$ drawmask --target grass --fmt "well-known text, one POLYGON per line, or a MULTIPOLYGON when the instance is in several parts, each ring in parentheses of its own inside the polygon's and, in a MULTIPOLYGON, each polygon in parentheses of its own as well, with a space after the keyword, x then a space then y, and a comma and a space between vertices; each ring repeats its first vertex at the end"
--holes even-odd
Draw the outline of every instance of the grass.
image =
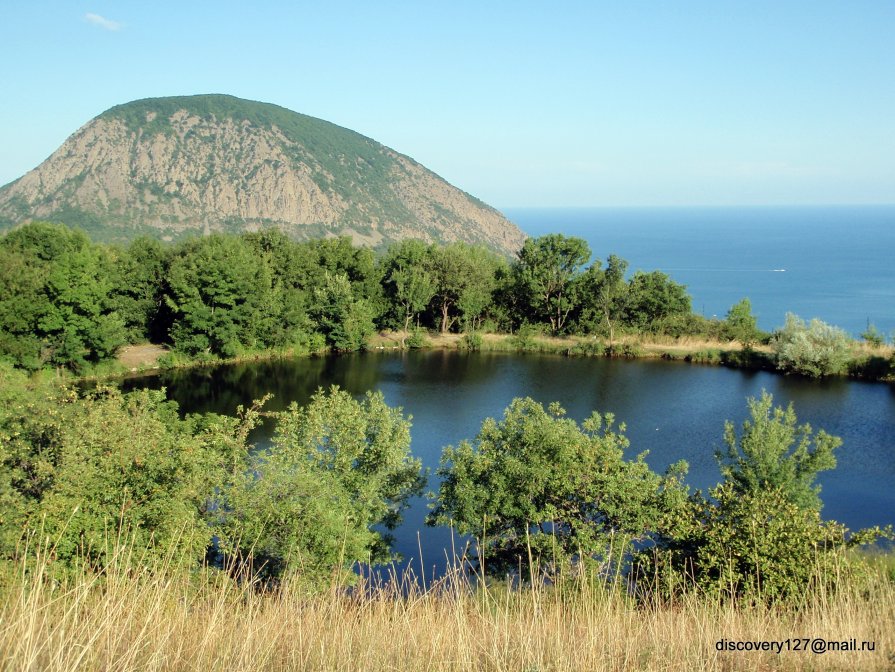
POLYGON ((185 572, 166 562, 138 569, 126 549, 121 549, 106 572, 54 580, 46 554, 33 555, 27 565, 8 566, 0 584, 0 647, 4 670, 74 671, 109 670, 464 670, 506 671, 537 670, 891 670, 895 648, 895 584, 878 570, 862 588, 844 589, 832 597, 821 592, 795 608, 731 604, 691 593, 674 602, 641 606, 622 590, 610 590, 600 581, 579 580, 561 589, 545 586, 515 590, 503 585, 474 585, 456 573, 425 591, 416 582, 360 585, 349 591, 335 586, 315 594, 289 583, 266 593, 250 580, 237 581, 216 570, 185 572), (780 640, 802 637, 875 642, 874 652, 718 652, 715 643, 723 639, 738 641, 780 640))

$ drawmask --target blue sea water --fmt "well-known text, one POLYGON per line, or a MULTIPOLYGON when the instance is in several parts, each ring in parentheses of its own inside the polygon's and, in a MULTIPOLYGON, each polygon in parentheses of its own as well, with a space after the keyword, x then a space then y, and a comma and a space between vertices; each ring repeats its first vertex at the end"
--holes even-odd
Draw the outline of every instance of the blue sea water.
POLYGON ((629 261, 629 270, 661 270, 688 287, 696 313, 723 318, 731 306, 744 297, 749 297, 761 328, 770 331, 782 325, 788 311, 807 319, 818 317, 857 336, 872 323, 890 339, 895 331, 895 206, 840 206, 818 207, 508 209, 503 212, 532 237, 554 232, 586 239, 594 255, 604 260, 613 253, 629 261))

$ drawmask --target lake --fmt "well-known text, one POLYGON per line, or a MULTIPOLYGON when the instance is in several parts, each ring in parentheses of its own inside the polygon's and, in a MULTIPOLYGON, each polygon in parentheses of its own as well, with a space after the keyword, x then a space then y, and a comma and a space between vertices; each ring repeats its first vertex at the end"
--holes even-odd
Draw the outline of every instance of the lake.
POLYGON ((857 337, 871 322, 890 339, 895 331, 895 264, 891 255, 895 247, 895 206, 817 207, 514 209, 505 213, 527 233, 536 236, 553 232, 585 238, 594 254, 604 261, 612 252, 629 261, 631 270, 662 270, 689 289, 693 310, 708 317, 724 318, 731 305, 748 296, 761 328, 769 331, 783 325, 786 312, 793 312, 806 319, 817 317, 857 337))
MULTIPOLYGON (((431 470, 430 489, 438 490, 434 475, 443 447, 474 437, 485 417, 499 417, 514 397, 529 396, 545 404, 558 400, 579 423, 594 410, 614 413, 618 422, 626 422, 631 456, 648 449, 650 466, 659 471, 681 458, 690 462, 689 485, 705 490, 721 478, 713 454, 721 446, 725 419, 740 424, 747 415, 746 398, 770 391, 779 405, 793 402, 800 422, 842 437, 845 444, 837 450, 838 468, 820 475, 824 517, 839 520, 852 529, 895 522, 895 386, 842 380, 815 381, 772 374, 674 362, 492 353, 437 351, 381 352, 254 363, 177 371, 125 381, 123 388, 164 387, 184 412, 234 413, 236 406, 273 393, 268 410, 284 409, 292 400, 303 404, 319 388, 336 384, 359 397, 368 390, 382 390, 387 404, 400 407, 413 418, 411 451, 431 470)), ((414 502, 396 536, 396 549, 418 569, 420 547, 428 573, 442 571, 451 541, 449 531, 423 525, 428 503, 422 497, 414 502)), ((250 440, 264 446, 273 428, 268 424, 257 429, 250 440)))

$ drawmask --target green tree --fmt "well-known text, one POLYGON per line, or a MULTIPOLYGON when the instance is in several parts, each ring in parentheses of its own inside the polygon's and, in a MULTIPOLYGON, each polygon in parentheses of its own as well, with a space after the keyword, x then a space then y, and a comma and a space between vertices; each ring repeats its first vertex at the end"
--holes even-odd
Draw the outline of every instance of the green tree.
POLYGON ((212 536, 203 516, 221 481, 227 461, 222 446, 232 444, 228 421, 211 416, 180 419, 175 403, 165 401, 163 392, 146 390, 125 394, 115 389, 100 389, 83 398, 65 389, 43 387, 29 393, 20 386, 11 407, 0 419, 3 450, 0 465, 0 517, 3 521, 2 554, 14 557, 20 537, 37 532, 54 540, 54 557, 69 564, 84 560, 103 566, 108 559, 107 554, 119 540, 134 547, 137 556, 173 557, 174 561, 195 565, 203 559, 212 536))
POLYGON ((764 601, 801 600, 812 586, 836 587, 836 581, 851 576, 850 561, 840 552, 862 540, 858 537, 847 541, 845 527, 834 521, 823 521, 817 510, 803 508, 789 501, 782 491, 773 488, 741 494, 732 483, 726 482, 711 489, 708 499, 695 495, 676 520, 675 533, 656 548, 637 554, 638 574, 652 582, 651 588, 666 595, 697 588, 700 593, 725 598, 745 597, 764 601))
POLYGON ((431 303, 435 312, 440 318, 440 331, 446 334, 461 316, 468 322, 473 322, 491 301, 491 294, 495 286, 494 275, 498 266, 494 254, 481 247, 458 242, 440 247, 432 247, 427 257, 427 269, 434 282, 434 293, 431 303))
POLYGON ((724 432, 725 451, 716 453, 722 474, 735 493, 745 495, 770 490, 779 490, 786 500, 798 506, 819 511, 822 505, 819 495, 820 486, 814 484, 819 472, 836 468, 834 450, 842 444, 841 438, 829 435, 822 430, 814 434, 809 424, 798 425, 792 403, 787 408, 773 407, 773 396, 764 391, 759 399, 751 398, 747 402, 751 419, 744 421, 741 436, 737 436, 734 424, 726 421, 724 432))
POLYGON ((320 389, 305 408, 292 404, 287 411, 277 415, 277 429, 270 448, 252 454, 248 467, 226 493, 218 528, 223 549, 265 568, 267 575, 299 574, 312 579, 338 574, 342 580, 350 580, 350 567, 357 562, 383 562, 390 559, 388 534, 376 528, 393 529, 399 522, 410 497, 419 495, 425 482, 419 461, 409 457, 410 423, 400 411, 386 406, 381 393, 368 393, 361 402, 355 401, 349 394, 334 387, 326 394, 320 389))
POLYGON ((124 325, 110 297, 114 272, 112 260, 105 248, 91 244, 84 234, 59 225, 33 223, 9 233, 0 244, 0 268, 3 272, 0 282, 0 346, 16 364, 33 369, 48 363, 80 370, 87 364, 110 358, 125 341, 124 325))
POLYGON ((663 537, 655 549, 638 554, 643 577, 659 577, 658 590, 670 593, 694 585, 710 594, 731 597, 745 596, 767 600, 798 598, 819 578, 832 587, 836 577, 849 575, 849 561, 839 553, 842 549, 890 535, 890 530, 864 530, 847 539, 844 525, 820 519, 819 487, 813 483, 820 472, 835 467, 834 451, 842 441, 821 431, 814 434, 808 424, 799 426, 792 407, 773 407, 773 398, 765 392, 760 399, 748 399, 751 419, 744 422, 739 438, 732 423, 726 422, 724 433, 726 451, 715 453, 725 480, 703 497, 699 492, 664 521, 663 537))
POLYGON ((624 315, 627 287, 624 278, 628 263, 616 255, 610 255, 607 260, 606 268, 601 270, 599 261, 595 261, 585 273, 583 307, 586 314, 585 320, 590 322, 596 327, 604 326, 609 338, 609 347, 613 346, 615 326, 624 315))
POLYGON ((214 235, 189 242, 171 262, 168 280, 170 291, 166 301, 176 317, 170 333, 177 349, 192 355, 203 353, 227 357, 235 356, 241 349, 256 347, 260 344, 258 325, 263 322, 265 311, 271 299, 272 283, 270 271, 258 258, 244 241, 234 236, 214 235))
POLYGON ((169 248, 163 247, 160 241, 145 237, 141 237, 134 240, 125 251, 119 253, 115 261, 116 273, 115 285, 111 291, 111 299, 123 321, 130 341, 134 342, 146 339, 155 342, 167 341, 171 323, 171 316, 164 298, 167 285, 166 281, 170 260, 169 248))
POLYGON ((322 286, 315 289, 313 295, 313 303, 309 311, 310 316, 326 339, 327 345, 338 351, 352 351, 364 348, 369 337, 374 332, 373 312, 366 300, 355 298, 349 279, 343 274, 330 275, 326 273, 322 286))
POLYGON ((429 247, 422 241, 410 239, 401 241, 390 246, 381 264, 386 298, 390 302, 406 336, 414 319, 427 307, 435 292, 435 282, 426 264, 429 247))
POLYGON ((664 273, 657 271, 646 273, 638 270, 629 281, 626 299, 626 322, 641 332, 658 328, 662 320, 677 315, 683 315, 691 312, 691 303, 685 287, 673 281, 664 273))
POLYGON ((771 345, 777 356, 778 369, 817 378, 843 373, 851 357, 852 342, 844 331, 815 318, 807 324, 797 316, 791 313, 787 313, 784 327, 776 332, 771 340, 771 345))
POLYGON ((582 267, 590 258, 590 249, 583 239, 555 234, 549 234, 538 238, 530 238, 525 241, 516 265, 516 270, 519 287, 526 297, 530 314, 534 321, 548 322, 554 335, 565 329, 569 316, 579 305, 579 292, 582 267))
POLYGON ((730 307, 725 319, 724 330, 728 338, 739 341, 748 350, 753 344, 761 338, 761 333, 757 326, 757 319, 752 313, 751 302, 747 297, 730 307))
POLYGON ((878 329, 874 324, 868 321, 867 327, 864 332, 861 333, 861 338, 867 343, 873 347, 878 348, 882 347, 886 343, 885 335, 881 332, 878 329))
POLYGON ((565 411, 555 403, 545 410, 542 405, 528 398, 513 400, 500 422, 487 418, 474 442, 462 441, 458 447, 446 447, 438 473, 443 479, 436 506, 429 520, 430 524, 453 524, 460 533, 478 536, 479 562, 487 572, 497 573, 530 566, 530 558, 544 571, 554 571, 573 562, 620 561, 630 541, 642 538, 656 527, 665 510, 686 496, 678 481, 687 467, 680 462, 663 478, 651 471, 641 454, 628 461, 623 456, 629 444, 622 425, 616 433, 612 415, 594 414, 581 425, 565 417, 565 411))
POLYGON ((294 242, 279 229, 272 228, 242 236, 244 240, 253 250, 254 255, 269 269, 271 280, 271 290, 259 306, 258 317, 255 321, 255 327, 258 338, 266 347, 279 348, 291 347, 300 351, 313 351, 323 348, 323 339, 317 332, 308 314, 314 287, 318 286, 324 275, 317 266, 316 255, 308 255, 307 246, 294 242))

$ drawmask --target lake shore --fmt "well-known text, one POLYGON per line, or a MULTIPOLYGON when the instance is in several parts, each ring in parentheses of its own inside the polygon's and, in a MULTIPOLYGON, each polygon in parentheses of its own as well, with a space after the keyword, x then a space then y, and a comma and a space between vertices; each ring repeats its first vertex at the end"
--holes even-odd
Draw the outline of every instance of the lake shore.
MULTIPOLYGON (((636 359, 658 359, 745 369, 778 372, 773 351, 769 345, 757 345, 747 348, 737 341, 724 341, 699 338, 644 337, 627 335, 616 338, 611 346, 604 340, 595 336, 575 336, 553 337, 541 335, 478 333, 471 338, 465 334, 426 333, 416 347, 420 349, 430 349, 553 354, 568 356, 591 356, 636 359)), ((150 375, 166 370, 322 355, 327 353, 283 349, 252 352, 228 359, 200 360, 178 355, 163 346, 152 344, 132 344, 122 349, 117 358, 115 370, 84 376, 85 381, 139 375, 150 375)), ((895 348, 888 346, 874 347, 858 342, 847 377, 864 381, 895 382, 895 348)), ((396 351, 412 349, 407 343, 412 334, 398 331, 384 331, 376 334, 368 341, 367 350, 371 352, 396 351)))

